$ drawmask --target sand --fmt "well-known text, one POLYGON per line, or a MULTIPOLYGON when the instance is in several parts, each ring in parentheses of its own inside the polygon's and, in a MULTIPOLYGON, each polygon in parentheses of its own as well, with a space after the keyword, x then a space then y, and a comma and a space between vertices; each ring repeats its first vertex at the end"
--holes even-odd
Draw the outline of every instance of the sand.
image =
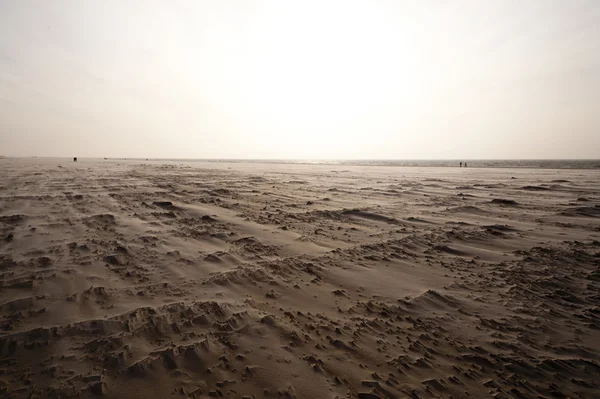
POLYGON ((7 158, 0 160, 0 398, 106 397, 111 398, 225 397, 236 398, 502 398, 600 398, 600 170, 584 170, 375 167, 225 163, 166 163, 160 162, 7 158))

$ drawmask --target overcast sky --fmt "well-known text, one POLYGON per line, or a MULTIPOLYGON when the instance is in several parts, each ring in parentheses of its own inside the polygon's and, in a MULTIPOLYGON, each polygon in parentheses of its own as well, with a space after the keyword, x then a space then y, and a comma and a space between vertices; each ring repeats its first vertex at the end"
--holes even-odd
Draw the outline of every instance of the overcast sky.
POLYGON ((555 0, 389 1, 366 0, 180 1, 0 0, 0 156, 27 156, 237 158, 417 159, 494 158, 600 158, 600 1, 555 0))

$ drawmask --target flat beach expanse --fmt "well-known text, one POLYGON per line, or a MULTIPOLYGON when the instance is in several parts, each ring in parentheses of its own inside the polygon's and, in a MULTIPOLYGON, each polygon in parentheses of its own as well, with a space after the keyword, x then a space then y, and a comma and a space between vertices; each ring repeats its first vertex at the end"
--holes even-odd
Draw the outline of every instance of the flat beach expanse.
POLYGON ((46 159, 0 159, 0 398, 104 397, 113 398, 467 398, 600 398, 600 170, 439 168, 335 165, 86 160, 46 159))

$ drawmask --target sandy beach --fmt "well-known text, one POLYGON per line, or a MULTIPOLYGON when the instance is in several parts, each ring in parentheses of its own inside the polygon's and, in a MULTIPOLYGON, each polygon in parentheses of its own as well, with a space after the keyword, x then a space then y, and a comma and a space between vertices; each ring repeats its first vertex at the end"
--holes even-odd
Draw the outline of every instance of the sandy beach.
POLYGON ((0 158, 0 398, 110 397, 115 398, 225 397, 230 398, 600 398, 600 170, 437 168, 332 165, 85 160, 0 158))

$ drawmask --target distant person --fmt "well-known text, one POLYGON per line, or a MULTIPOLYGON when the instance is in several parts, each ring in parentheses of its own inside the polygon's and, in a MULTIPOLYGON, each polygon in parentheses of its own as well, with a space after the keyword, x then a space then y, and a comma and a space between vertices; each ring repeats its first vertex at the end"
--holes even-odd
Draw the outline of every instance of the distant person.
POLYGON ((462 160, 459 164, 459 167, 462 167, 462 160))
POLYGON ((464 165, 465 169, 467 166, 467 162, 465 162, 464 165))
POLYGON ((73 160, 75 162, 77 162, 77 157, 74 157, 73 160))

